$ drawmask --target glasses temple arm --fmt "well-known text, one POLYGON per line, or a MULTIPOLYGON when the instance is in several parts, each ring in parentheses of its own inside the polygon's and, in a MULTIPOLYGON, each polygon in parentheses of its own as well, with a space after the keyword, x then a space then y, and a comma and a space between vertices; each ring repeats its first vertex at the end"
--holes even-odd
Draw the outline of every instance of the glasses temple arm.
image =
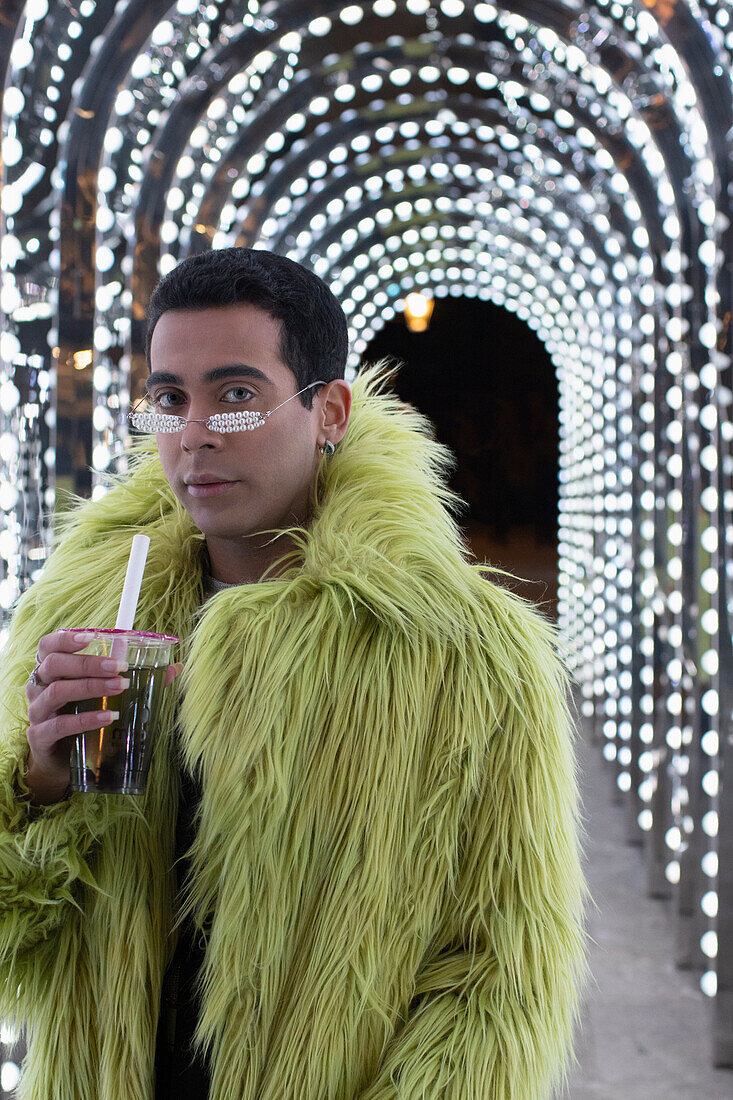
POLYGON ((303 388, 303 389, 286 400, 266 414, 269 416, 286 403, 298 396, 306 390, 317 385, 326 385, 326 381, 316 381, 303 388))

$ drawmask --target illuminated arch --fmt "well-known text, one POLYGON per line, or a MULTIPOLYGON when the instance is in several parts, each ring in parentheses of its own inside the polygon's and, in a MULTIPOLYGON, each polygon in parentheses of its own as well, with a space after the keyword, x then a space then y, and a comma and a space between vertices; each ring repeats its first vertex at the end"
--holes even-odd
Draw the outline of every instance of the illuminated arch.
MULTIPOLYGON (((51 540, 55 461, 69 448, 69 417, 82 407, 78 435, 98 472, 113 462, 126 437, 125 412, 143 374, 143 309, 158 275, 186 254, 230 242, 273 248, 311 266, 341 294, 350 321, 353 373, 371 335, 400 308, 408 290, 477 296, 514 310, 542 338, 556 366, 560 395, 560 624, 567 654, 628 808, 630 836, 646 840, 651 887, 685 897, 681 922, 687 962, 701 968, 703 991, 733 997, 733 898, 718 897, 718 863, 733 864, 733 784, 719 786, 725 758, 732 776, 733 438, 729 328, 733 302, 733 229, 730 215, 733 37, 728 4, 601 0, 581 14, 573 4, 527 0, 505 7, 459 0, 360 3, 136 0, 124 5, 81 0, 77 15, 46 0, 9 4, 0 34, 0 68, 5 75, 2 119, 0 405, 1 608, 7 609, 45 561, 51 540)), ((733 1034, 719 1037, 716 1057, 733 1063, 733 1034)))

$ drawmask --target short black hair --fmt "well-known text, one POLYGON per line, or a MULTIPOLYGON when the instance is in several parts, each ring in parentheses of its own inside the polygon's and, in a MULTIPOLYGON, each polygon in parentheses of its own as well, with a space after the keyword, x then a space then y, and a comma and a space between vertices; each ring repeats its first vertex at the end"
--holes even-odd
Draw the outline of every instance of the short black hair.
MULTIPOLYGON (((318 380, 328 382, 344 376, 348 347, 347 321, 342 306, 323 280, 302 265, 276 253, 240 247, 230 247, 205 252, 188 257, 160 279, 151 296, 147 310, 146 355, 149 372, 151 342, 155 325, 163 313, 173 310, 199 310, 245 303, 257 306, 281 323, 280 357, 296 377, 298 391, 318 380)), ((310 410, 318 386, 299 394, 301 403, 310 410)))

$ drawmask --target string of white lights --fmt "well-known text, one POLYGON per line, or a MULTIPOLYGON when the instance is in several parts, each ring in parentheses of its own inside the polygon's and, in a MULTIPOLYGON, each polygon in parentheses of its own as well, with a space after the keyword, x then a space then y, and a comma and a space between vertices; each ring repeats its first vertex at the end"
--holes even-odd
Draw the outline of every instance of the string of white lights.
MULTIPOLYGON (((557 373, 560 413, 559 626, 585 718, 592 722, 627 810, 627 835, 644 843, 650 892, 670 898, 679 913, 678 961, 699 971, 701 988, 718 1006, 733 993, 733 908, 721 902, 721 859, 733 859, 733 791, 722 782, 731 758, 730 622, 733 616, 733 439, 729 320, 731 312, 729 131, 733 125, 733 12, 724 0, 696 0, 650 7, 638 0, 599 0, 582 10, 548 2, 541 25, 509 7, 458 0, 310 4, 190 0, 139 7, 83 0, 76 6, 27 0, 4 64, 0 208, 0 610, 6 615, 50 553, 55 510, 68 490, 103 494, 102 473, 124 468, 128 410, 145 373, 142 337, 146 299, 157 277, 191 252, 231 244, 272 248, 314 268, 341 297, 350 327, 352 379, 372 339, 415 289, 435 299, 464 294, 514 311, 545 343, 557 373), (107 51, 118 41, 137 43, 125 64, 107 51), (109 59, 109 88, 97 59, 109 59)), ((719 1009, 715 1058, 733 1064, 733 1041, 719 1009)))

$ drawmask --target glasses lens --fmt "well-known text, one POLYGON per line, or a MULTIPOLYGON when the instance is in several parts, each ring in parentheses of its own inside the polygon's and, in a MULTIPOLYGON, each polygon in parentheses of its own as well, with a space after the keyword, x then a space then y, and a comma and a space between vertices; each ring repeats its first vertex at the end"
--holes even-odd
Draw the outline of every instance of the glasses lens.
POLYGON ((206 426, 209 430, 221 433, 241 432, 263 426, 266 418, 260 413, 248 410, 211 415, 206 421, 206 426))
POLYGON ((130 422, 138 431, 150 433, 169 433, 181 431, 187 422, 183 418, 177 416, 146 412, 134 412, 130 414, 130 422))

